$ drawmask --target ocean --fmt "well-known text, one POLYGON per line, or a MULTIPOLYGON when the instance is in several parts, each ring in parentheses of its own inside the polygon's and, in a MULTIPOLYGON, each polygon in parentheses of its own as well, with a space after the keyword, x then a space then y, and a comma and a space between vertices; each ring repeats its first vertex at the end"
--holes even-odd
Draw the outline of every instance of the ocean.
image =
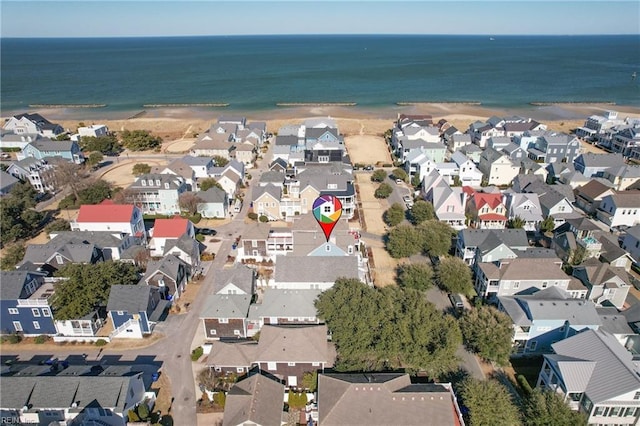
POLYGON ((531 103, 610 102, 620 105, 640 106, 640 78, 632 79, 632 73, 640 71, 640 36, 495 36, 386 36, 363 35, 359 36, 239 36, 148 38, 29 39, 1 38, 0 109, 2 113, 31 109, 33 105, 94 105, 105 111, 138 111, 151 105, 184 104, 226 104, 225 111, 257 111, 273 109, 279 103, 355 103, 359 107, 382 108, 405 102, 469 102, 497 108, 522 107, 531 103))

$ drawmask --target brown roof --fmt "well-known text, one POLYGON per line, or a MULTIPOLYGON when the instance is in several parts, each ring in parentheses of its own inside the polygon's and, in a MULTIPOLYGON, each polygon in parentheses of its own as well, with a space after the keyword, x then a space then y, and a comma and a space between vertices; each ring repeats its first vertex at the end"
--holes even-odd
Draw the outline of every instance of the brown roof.
POLYGON ((268 223, 263 223, 259 222, 249 225, 251 226, 247 227, 245 232, 243 232, 242 239, 243 241, 252 240, 266 240, 268 237, 272 226, 268 223))
POLYGON ((235 384, 227 394, 224 411, 223 426, 234 426, 248 423, 262 425, 280 425, 282 421, 284 385, 261 374, 255 374, 235 384))
POLYGON ((501 268, 492 263, 480 263, 479 266, 488 278, 492 279, 511 280, 568 280, 570 277, 560 268, 560 260, 557 258, 517 258, 502 261, 501 268))
POLYGON ((597 180, 592 180, 584 185, 576 189, 576 195, 580 194, 592 200, 593 200, 600 196, 605 192, 612 189, 601 182, 597 180))
POLYGON ((393 373, 365 374, 319 374, 318 379, 318 394, 319 424, 324 426, 365 425, 434 425, 443 426, 460 424, 448 385, 432 384, 411 384, 409 374, 393 373))
POLYGON ((212 345, 210 354, 207 359, 207 365, 222 367, 250 367, 255 357, 257 350, 258 344, 252 341, 232 342, 215 341, 212 345))
POLYGON ((617 208, 632 208, 640 206, 640 191, 635 190, 631 191, 626 191, 618 192, 611 196, 617 208))
POLYGON ((261 328, 258 349, 255 360, 257 362, 324 362, 328 366, 332 366, 335 359, 332 344, 327 341, 328 328, 324 325, 291 327, 266 325, 261 328))

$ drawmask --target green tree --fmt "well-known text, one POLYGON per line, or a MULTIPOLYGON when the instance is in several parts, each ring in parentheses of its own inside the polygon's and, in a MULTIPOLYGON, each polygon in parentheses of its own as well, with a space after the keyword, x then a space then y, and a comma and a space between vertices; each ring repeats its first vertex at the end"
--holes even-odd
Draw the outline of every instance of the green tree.
POLYGON ((310 392, 315 392, 317 388, 317 381, 318 379, 317 374, 318 376, 317 370, 315 371, 309 372, 305 372, 303 375, 302 382, 302 386, 310 392))
POLYGON ((70 135, 66 132, 65 132, 58 135, 54 138, 54 140, 59 141, 63 141, 70 140, 70 135))
POLYGON ((520 414, 510 395, 504 386, 500 383, 494 380, 481 380, 469 378, 462 383, 460 395, 469 411, 469 426, 492 426, 496 425, 507 426, 521 425, 520 414))
POLYGON ((422 182, 418 173, 417 173, 412 177, 411 182, 412 186, 416 189, 420 189, 422 182))
POLYGON ((148 419, 150 414, 149 411, 148 407, 144 402, 140 404, 139 404, 137 408, 137 414, 140 419, 140 420, 144 421, 148 419))
POLYGON ((517 216, 512 219, 509 219, 507 222, 506 227, 512 229, 520 229, 524 228, 525 222, 520 216, 517 216))
POLYGON ((393 203, 390 208, 385 211, 383 215, 383 219, 387 225, 392 227, 397 225, 401 223, 405 216, 405 211, 403 207, 398 203, 393 203))
POLYGON ((555 223, 554 219, 550 216, 549 216, 543 220, 540 224, 540 230, 543 232, 550 232, 554 230, 555 228, 555 223))
POLYGON ((455 175, 453 177, 453 182, 451 186, 454 187, 458 187, 462 186, 462 182, 459 176, 455 175))
POLYGON ((465 344, 471 350, 486 360, 493 361, 501 365, 507 365, 509 361, 509 357, 512 351, 512 345, 513 327, 511 319, 507 315, 488 305, 483 305, 471 310, 466 311, 460 320, 460 326, 465 344))
POLYGON ((462 259, 455 257, 447 256, 440 259, 435 269, 436 282, 441 289, 451 293, 461 293, 471 297, 474 293, 471 271, 468 265, 462 259))
POLYGON ((392 174, 395 179, 399 179, 403 181, 406 181, 408 177, 408 176, 405 170, 401 168, 397 168, 392 171, 392 174))
POLYGON ((160 147, 162 143, 162 138, 151 135, 149 131, 143 130, 132 130, 134 131, 124 130, 121 135, 123 146, 132 151, 142 151, 155 149, 160 147))
POLYGON ((216 167, 222 167, 226 166, 229 162, 230 161, 226 158, 218 155, 214 155, 212 159, 216 167))
POLYGON ((5 247, 3 256, 0 260, 0 269, 5 270, 13 270, 18 263, 21 262, 24 257, 26 250, 24 244, 18 243, 5 247))
POLYGON ((419 200, 414 203, 411 209, 410 214, 410 219, 413 224, 417 225, 427 220, 430 220, 435 218, 434 208, 432 204, 424 200, 419 200))
POLYGON ((151 171, 151 167, 149 164, 143 163, 137 163, 133 166, 132 171, 133 176, 138 176, 150 173, 151 171))
POLYGON ((375 191, 374 194, 375 198, 384 199, 388 198, 391 193, 393 192, 393 188, 388 184, 383 182, 379 186, 375 191))
POLYGON ((81 137, 79 145, 83 151, 95 151, 99 152, 103 154, 111 153, 115 153, 121 151, 121 147, 117 140, 116 136, 108 135, 103 136, 95 137, 88 136, 86 137, 81 137))
POLYGON ((435 219, 430 220, 426 220, 416 227, 421 239, 422 250, 433 256, 441 256, 447 254, 451 247, 451 239, 454 232, 452 228, 448 224, 435 219))
POLYGON ((45 232, 48 234, 58 231, 69 231, 71 230, 70 225, 70 223, 66 220, 62 218, 58 218, 48 224, 45 228, 45 232))
POLYGON ((95 166, 99 164, 103 161, 104 157, 103 157, 102 153, 95 151, 97 152, 91 152, 87 160, 87 164, 91 166, 95 166))
POLYGON ((77 204, 81 205, 84 204, 98 204, 104 200, 111 197, 113 190, 112 186, 109 182, 99 179, 89 183, 86 187, 78 191, 78 197, 77 204))
POLYGON ((136 285, 140 279, 137 267, 130 263, 122 262, 107 261, 94 264, 68 264, 57 271, 56 276, 69 278, 55 285, 57 289, 52 297, 52 305, 56 313, 56 319, 63 320, 69 320, 83 317, 99 306, 106 305, 111 287, 116 284, 129 285, 136 285))
POLYGON ((337 371, 382 371, 403 368, 410 372, 424 371, 433 378, 455 369, 457 363, 455 352, 461 341, 461 334, 456 322, 451 316, 444 316, 416 290, 399 288, 392 286, 381 289, 374 289, 356 279, 338 279, 333 287, 319 295, 316 304, 319 316, 324 320, 331 331, 338 355, 336 365, 337 371))
POLYGON ((543 390, 536 388, 526 400, 524 404, 524 426, 544 426, 548 425, 561 426, 587 426, 587 419, 585 415, 579 412, 571 410, 569 406, 554 392, 547 390, 543 390))
POLYGON ((373 172, 371 176, 371 181, 376 182, 383 182, 387 177, 387 173, 385 170, 379 169, 373 172))
POLYGON ((215 178, 205 178, 198 182, 201 191, 206 191, 212 187, 216 187, 222 190, 224 189, 222 187, 215 178))
POLYGON ((569 253, 568 260, 569 264, 573 266, 580 265, 585 259, 587 255, 587 251, 586 250, 582 245, 578 245, 575 250, 570 250, 569 253))
POLYGON ((9 195, 4 197, 0 198, 0 241, 5 244, 17 241, 21 239, 33 236, 39 231, 41 223, 44 217, 42 213, 33 210, 35 203, 35 197, 37 193, 28 183, 20 182, 12 188, 9 195))
POLYGON ((409 257, 419 253, 422 249, 423 242, 421 234, 413 226, 401 224, 390 230, 387 236, 386 249, 393 258, 409 257))
POLYGON ((404 288, 410 288, 422 291, 426 290, 433 286, 433 270, 429 264, 423 262, 421 263, 407 263, 399 265, 397 275, 397 280, 399 285, 404 288))

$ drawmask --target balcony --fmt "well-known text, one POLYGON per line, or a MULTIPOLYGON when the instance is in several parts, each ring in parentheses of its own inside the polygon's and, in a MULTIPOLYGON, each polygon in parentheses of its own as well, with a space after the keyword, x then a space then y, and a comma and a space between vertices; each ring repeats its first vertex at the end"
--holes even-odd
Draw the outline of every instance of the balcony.
POLYGON ((592 253, 597 253, 601 251, 602 247, 602 245, 598 240, 591 236, 587 236, 587 237, 580 239, 577 240, 578 244, 582 246, 587 252, 592 253))

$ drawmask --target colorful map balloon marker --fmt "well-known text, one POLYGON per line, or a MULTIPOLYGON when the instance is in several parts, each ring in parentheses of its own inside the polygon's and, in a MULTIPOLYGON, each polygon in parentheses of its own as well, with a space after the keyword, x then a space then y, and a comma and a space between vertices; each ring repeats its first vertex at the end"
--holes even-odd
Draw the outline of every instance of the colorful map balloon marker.
POLYGON ((337 222, 340 218, 342 214, 342 205, 340 200, 336 197, 332 195, 322 195, 315 200, 313 204, 313 215, 322 229, 326 238, 327 242, 337 222))

